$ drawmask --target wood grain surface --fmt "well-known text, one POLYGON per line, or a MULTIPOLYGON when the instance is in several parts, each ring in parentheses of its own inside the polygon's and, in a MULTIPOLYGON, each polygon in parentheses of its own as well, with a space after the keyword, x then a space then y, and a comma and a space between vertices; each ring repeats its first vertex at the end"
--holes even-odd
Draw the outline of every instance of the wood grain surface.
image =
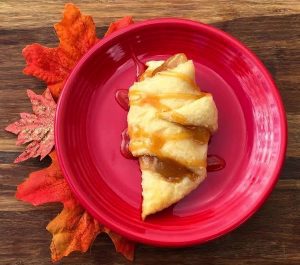
MULTIPOLYGON (((265 64, 272 74, 280 90, 286 108, 289 135, 286 161, 279 181, 273 193, 261 209, 248 221, 239 228, 227 235, 204 245, 180 249, 157 248, 141 245, 137 246, 134 264, 300 264, 300 82, 300 0, 272 1, 230 1, 220 0, 186 1, 182 0, 174 1, 129 1, 96 0, 92 1, 74 1, 84 13, 92 15, 97 26, 98 37, 103 34, 109 22, 125 15, 133 15, 136 21, 156 17, 185 17, 211 24, 237 37, 255 52, 265 64)), ((49 158, 41 162, 35 159, 16 165, 12 163, 23 147, 15 146, 15 136, 2 130, 8 123, 17 119, 19 112, 30 111, 30 104, 26 96, 26 88, 32 88, 40 93, 45 87, 44 83, 21 74, 25 63, 20 52, 26 44, 37 42, 54 47, 57 41, 51 24, 60 20, 65 1, 37 1, 1 0, 0 5, 0 217, 0 265, 38 265, 51 264, 49 251, 50 235, 45 229, 46 225, 60 210, 62 206, 53 204, 36 208, 16 200, 14 196, 17 185, 31 172, 49 164, 49 158)), ((95 241, 90 251, 85 254, 75 253, 63 259, 59 264, 85 265, 100 264, 131 264, 115 252, 112 244, 106 236, 100 236, 95 241)))

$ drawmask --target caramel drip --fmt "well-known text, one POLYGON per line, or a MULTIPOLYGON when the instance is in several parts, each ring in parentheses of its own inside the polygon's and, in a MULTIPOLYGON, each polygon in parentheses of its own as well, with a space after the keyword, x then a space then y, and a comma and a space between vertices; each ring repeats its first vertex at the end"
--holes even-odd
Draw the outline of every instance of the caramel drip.
MULTIPOLYGON (((207 93, 200 92, 199 94, 178 93, 160 93, 159 95, 148 93, 148 94, 142 91, 136 90, 132 90, 129 92, 129 96, 132 97, 136 96, 140 98, 144 97, 142 96, 147 96, 156 97, 159 99, 177 99, 196 100, 207 95, 207 93)), ((134 101, 136 100, 131 100, 134 101)))
POLYGON ((192 100, 196 100, 206 95, 204 94, 206 93, 196 94, 180 93, 162 93, 157 96, 161 99, 181 99, 192 100))
POLYGON ((153 76, 153 72, 148 70, 146 71, 142 74, 142 75, 138 77, 138 81, 142 81, 145 80, 145 79, 153 76))
POLYGON ((167 111, 171 110, 171 108, 161 102, 161 98, 159 96, 151 94, 149 94, 144 97, 141 95, 137 100, 133 100, 131 101, 131 105, 137 105, 141 106, 147 104, 151 105, 152 106, 158 110, 161 111, 167 111))
POLYGON ((173 160, 164 158, 165 159, 160 159, 156 157, 146 156, 144 156, 139 159, 140 163, 142 169, 146 169, 154 171, 158 173, 164 177, 167 181, 172 182, 179 182, 185 177, 189 177, 194 182, 197 178, 199 176, 187 168, 174 161, 173 160))
POLYGON ((195 94, 179 93, 162 93, 158 95, 152 94, 146 94, 141 91, 136 90, 132 90, 129 92, 130 100, 130 104, 133 105, 137 105, 141 106, 147 104, 148 104, 154 107, 159 111, 157 112, 167 111, 171 110, 171 108, 161 102, 161 100, 166 99, 181 99, 192 100, 192 99, 196 100, 206 95, 206 93, 195 94))
POLYGON ((207 128, 203 127, 185 127, 189 130, 191 138, 195 141, 201 144, 203 144, 208 143, 210 136, 210 132, 207 128))
MULTIPOLYGON (((164 157, 164 154, 161 153, 161 149, 167 141, 191 139, 201 144, 204 144, 208 142, 210 136, 210 132, 205 128, 199 127, 194 128, 187 128, 182 132, 175 134, 171 134, 165 135, 159 132, 155 132, 151 133, 147 132, 141 128, 135 130, 129 129, 128 131, 131 139, 138 139, 142 140, 146 138, 150 139, 150 143, 143 141, 138 141, 130 142, 129 150, 132 152, 142 149, 146 149, 149 150, 151 154, 155 155, 158 157, 164 157)), ((194 159, 196 160, 176 162, 179 164, 186 165, 190 167, 206 167, 206 160, 194 159)))
POLYGON ((161 154, 160 150, 163 146, 167 140, 163 135, 157 132, 151 133, 146 132, 146 131, 141 128, 136 129, 138 130, 129 130, 129 134, 131 139, 141 139, 146 138, 150 139, 150 144, 148 144, 144 142, 138 142, 130 143, 130 147, 129 147, 131 152, 142 148, 146 148, 153 154, 158 155, 156 156, 161 156, 161 154))
POLYGON ((164 139, 164 142, 168 140, 177 140, 192 139, 197 142, 201 144, 204 144, 208 142, 210 135, 210 134, 209 130, 203 127, 186 127, 185 130, 179 133, 173 134, 163 135, 162 133, 158 132, 149 133, 142 129, 143 128, 137 127, 139 128, 134 130, 130 129, 128 131, 131 139, 148 138, 153 139, 160 142, 164 139))
POLYGON ((149 77, 152 77, 156 75, 157 73, 171 69, 176 68, 179 64, 187 62, 188 60, 185 54, 181 53, 177 53, 179 54, 176 54, 167 59, 164 63, 155 69, 151 71, 148 69, 140 76, 139 81, 141 81, 149 77))
POLYGON ((199 89, 197 85, 193 79, 192 79, 188 76, 182 73, 171 71, 166 71, 162 72, 156 73, 162 76, 166 76, 171 77, 178 78, 190 84, 194 89, 199 90, 199 89))
POLYGON ((185 124, 187 121, 186 117, 185 117, 182 115, 178 113, 174 112, 171 114, 172 121, 179 124, 185 124))

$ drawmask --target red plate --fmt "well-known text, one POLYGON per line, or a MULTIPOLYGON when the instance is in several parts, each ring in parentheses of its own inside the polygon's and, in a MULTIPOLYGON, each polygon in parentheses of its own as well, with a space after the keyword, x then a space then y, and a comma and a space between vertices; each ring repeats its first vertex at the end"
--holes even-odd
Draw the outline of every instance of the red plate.
POLYGON ((186 20, 172 19, 156 19, 136 24, 115 33, 101 41, 84 56, 73 71, 66 84, 59 101, 56 119, 56 146, 61 167, 70 186, 84 207, 96 218, 108 227, 126 237, 139 242, 160 246, 184 246, 207 241, 224 234, 235 228, 252 215, 263 203, 275 185, 284 159, 286 147, 286 122, 284 110, 278 91, 269 74, 260 61, 246 48, 236 40, 223 32, 210 26, 186 20), (127 89, 135 79, 136 71, 131 50, 143 62, 154 59, 161 59, 182 51, 195 62, 197 82, 202 89, 212 93, 219 111, 219 129, 211 141, 208 153, 219 155, 226 160, 226 168, 220 171, 209 173, 207 179, 193 192, 183 200, 171 207, 142 221, 140 217, 141 211, 141 178, 137 161, 125 159, 120 153, 121 132, 127 127, 126 112, 115 102, 115 92, 119 89, 127 89))

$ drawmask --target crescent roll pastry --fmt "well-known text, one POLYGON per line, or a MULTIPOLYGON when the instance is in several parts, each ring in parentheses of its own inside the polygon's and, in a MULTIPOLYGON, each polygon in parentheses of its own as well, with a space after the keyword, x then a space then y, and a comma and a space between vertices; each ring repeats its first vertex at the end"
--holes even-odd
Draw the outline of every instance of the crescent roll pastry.
POLYGON ((134 157, 138 157, 142 176, 142 194, 143 198, 142 209, 142 218, 162 210, 175 203, 187 195, 199 185, 206 178, 206 165, 208 142, 212 133, 216 132, 218 125, 218 112, 211 94, 202 92, 197 85, 195 79, 195 68, 193 62, 187 59, 184 54, 177 54, 164 61, 151 61, 147 63, 148 68, 141 77, 139 81, 134 83, 129 90, 129 102, 130 108, 127 119, 130 141, 129 148, 134 157))

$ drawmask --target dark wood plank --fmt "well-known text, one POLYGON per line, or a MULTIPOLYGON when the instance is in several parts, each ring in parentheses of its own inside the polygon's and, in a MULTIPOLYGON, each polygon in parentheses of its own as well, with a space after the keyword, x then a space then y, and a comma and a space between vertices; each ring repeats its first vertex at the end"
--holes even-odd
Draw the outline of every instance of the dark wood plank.
MULTIPOLYGON (((97 25, 107 25, 113 19, 121 17, 125 15, 132 15, 138 20, 156 17, 184 17, 192 19, 200 20, 206 23, 212 23, 220 21, 230 20, 241 17, 277 16, 279 15, 298 14, 300 9, 298 0, 275 1, 266 1, 252 0, 248 1, 242 0, 231 1, 223 0, 214 1, 208 0, 193 0, 189 1, 175 0, 158 1, 148 0, 141 1, 127 0, 102 0, 98 1, 82 0, 71 1, 78 5, 83 12, 92 15, 97 25)), ((34 0, 30 1, 6 0, 2 5, 0 12, 3 21, 0 26, 4 28, 34 28, 48 26, 55 23, 60 19, 62 7, 67 1, 61 0, 50 0, 44 1, 34 0)))
MULTIPOLYGON (((300 222, 299 218, 300 204, 299 190, 281 190, 276 189, 261 210, 253 217, 239 228, 226 236, 204 245, 180 249, 157 248, 141 245, 137 248, 135 264, 162 264, 166 262, 170 264, 282 264, 299 264, 300 260, 299 246, 300 234, 300 222)), ((1 211, 1 233, 2 243, 0 244, 1 264, 13 264, 19 261, 25 264, 50 264, 48 247, 50 240, 50 236, 45 229, 46 223, 58 213, 60 207, 56 206, 42 207, 37 210, 17 211, 1 211)), ((127 264, 124 258, 115 253, 109 239, 105 236, 99 236, 88 254, 75 253, 64 259, 60 264, 127 264)))
MULTIPOLYGON (((289 131, 287 158, 278 183, 274 191, 262 208, 248 221, 236 230, 221 238, 204 245, 180 249, 157 248, 141 245, 137 247, 135 264, 296 264, 300 264, 300 137, 300 94, 299 90, 300 80, 300 5, 298 0, 276 1, 233 1, 221 0, 217 1, 201 0, 184 1, 180 0, 168 1, 155 1, 151 0, 139 1, 126 0, 120 1, 103 0, 99 1, 75 0, 84 13, 92 15, 96 23, 98 36, 103 35, 107 26, 113 19, 132 14, 137 21, 154 17, 168 17, 173 16, 190 18, 211 24, 233 35, 242 41, 257 54, 271 72, 279 88, 286 108, 289 131)), ((58 203, 39 207, 34 207, 16 200, 14 195, 17 186, 30 172, 49 165, 50 158, 40 161, 35 159, 16 165, 11 163, 23 148, 15 146, 15 136, 2 130, 10 122, 17 119, 20 111, 30 111, 30 104, 26 96, 26 89, 31 88, 40 93, 46 87, 42 82, 22 74, 24 63, 21 52, 25 45, 36 42, 52 47, 58 43, 51 25, 59 21, 65 0, 39 1, 23 1, 11 0, 0 2, 0 158, 0 265, 30 265, 51 264, 49 248, 51 236, 45 229, 46 224, 62 209, 58 203)), ((106 235, 97 238, 90 251, 85 254, 75 253, 62 260, 59 264, 78 264, 82 265, 103 264, 131 264, 113 250, 113 246, 106 235)))

